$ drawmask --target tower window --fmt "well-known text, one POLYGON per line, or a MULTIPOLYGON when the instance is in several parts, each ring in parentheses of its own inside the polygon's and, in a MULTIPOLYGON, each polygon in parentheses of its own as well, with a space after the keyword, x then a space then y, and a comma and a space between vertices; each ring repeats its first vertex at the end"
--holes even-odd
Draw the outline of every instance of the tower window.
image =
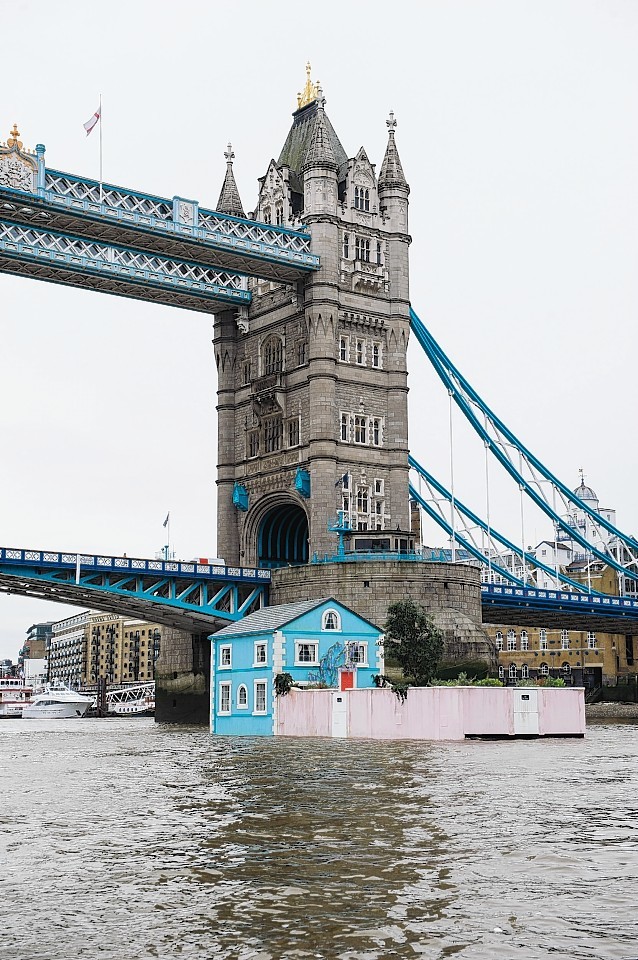
POLYGON ((263 374, 266 376, 282 372, 283 354, 282 342, 280 338, 276 336, 271 336, 264 342, 262 350, 263 374))
POLYGON ((349 349, 348 351, 349 344, 348 337, 342 336, 339 341, 339 357, 340 361, 344 362, 348 362, 348 357, 349 349))
POLYGON ((362 366, 365 362, 365 357, 364 340, 356 340, 356 363, 362 366))
POLYGON ((364 416, 354 416, 355 443, 364 444, 366 443, 367 429, 367 418, 364 416))
POLYGON ((300 441, 299 418, 295 418, 288 421, 288 446, 291 447, 298 445, 300 441))
POLYGON ((373 445, 378 446, 381 444, 381 421, 379 418, 375 418, 372 420, 371 441, 373 445))
POLYGON ((367 486, 360 486, 357 490, 357 512, 359 513, 368 514, 369 510, 369 494, 367 486))
POLYGON ((344 442, 348 442, 349 438, 349 415, 346 413, 342 413, 340 423, 340 439, 344 442))
POLYGON ((380 362, 381 358, 381 352, 379 343, 372 343, 372 366, 375 368, 379 368, 381 364, 380 362))
POLYGON ((264 218, 263 222, 266 224, 271 224, 272 221, 271 216, 271 210, 270 206, 269 206, 264 209, 264 218))
POLYGON ((382 266, 382 261, 381 256, 382 250, 381 243, 377 241, 376 248, 376 262, 378 266, 382 266))
POLYGON ((266 420, 264 426, 264 445, 266 454, 278 451, 282 446, 283 427, 282 419, 279 417, 274 417, 266 420))
POLYGON ((349 256, 349 234, 345 233, 343 237, 343 258, 348 260, 349 256))
POLYGON ((276 225, 283 225, 284 219, 283 208, 281 205, 277 205, 276 210, 276 225))

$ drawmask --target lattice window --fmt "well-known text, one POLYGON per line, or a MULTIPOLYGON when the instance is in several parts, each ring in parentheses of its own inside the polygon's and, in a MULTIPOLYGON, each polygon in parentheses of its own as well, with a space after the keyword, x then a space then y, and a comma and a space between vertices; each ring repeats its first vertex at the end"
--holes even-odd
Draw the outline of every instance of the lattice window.
POLYGON ((266 453, 270 453, 275 452, 281 449, 283 437, 283 422, 281 417, 272 417, 264 421, 264 449, 266 453))
POLYGON ((367 417, 363 416, 354 416, 354 442, 358 444, 366 444, 367 440, 367 425, 368 427, 367 417))
POLYGON ((283 362, 283 347, 281 338, 273 335, 267 338, 262 347, 262 371, 263 375, 268 376, 282 372, 283 362))
POLYGON ((293 418, 288 421, 287 426, 287 440, 289 448, 299 445, 300 439, 300 427, 298 418, 293 418))

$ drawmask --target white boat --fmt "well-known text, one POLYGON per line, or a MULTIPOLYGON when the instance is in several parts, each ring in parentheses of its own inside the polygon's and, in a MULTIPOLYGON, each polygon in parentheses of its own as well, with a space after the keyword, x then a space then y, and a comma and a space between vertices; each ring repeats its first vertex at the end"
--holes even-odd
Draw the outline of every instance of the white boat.
POLYGON ((58 719, 83 717, 93 702, 92 698, 80 694, 58 681, 46 685, 43 691, 36 694, 25 705, 22 712, 22 719, 58 719))
POLYGON ((23 713, 24 706, 31 696, 33 692, 33 687, 25 685, 24 679, 9 677, 0 677, 0 718, 20 718, 23 713))

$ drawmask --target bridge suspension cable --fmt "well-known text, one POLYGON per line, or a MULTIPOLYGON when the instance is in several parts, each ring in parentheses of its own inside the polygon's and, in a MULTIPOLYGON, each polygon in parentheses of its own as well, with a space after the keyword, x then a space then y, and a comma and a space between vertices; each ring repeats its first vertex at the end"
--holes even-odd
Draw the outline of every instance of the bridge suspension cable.
POLYGON ((453 529, 456 540, 485 566, 506 580, 519 586, 527 586, 527 564, 546 573, 554 579, 557 587, 590 594, 597 594, 585 585, 571 579, 557 568, 550 567, 506 538, 467 507, 449 491, 413 457, 409 456, 408 463, 425 483, 430 497, 424 497, 422 492, 410 484, 410 494, 437 524, 450 533, 453 529), (499 557, 499 544, 521 559, 522 579, 511 570, 494 560, 499 557), (443 504, 452 506, 455 522, 448 522, 443 511, 443 504), (481 534, 481 543, 477 542, 477 532, 481 534))
MULTIPOLYGON (((444 353, 413 309, 410 310, 411 327, 417 339, 444 385, 473 428, 493 455, 527 495, 553 522, 555 530, 562 529, 569 539, 584 547, 588 552, 630 579, 638 581, 638 541, 633 537, 625 534, 576 495, 544 466, 518 439, 490 409, 444 353), (611 536, 609 550, 588 540, 569 519, 574 507, 589 516, 595 528, 606 530, 611 536), (568 517, 560 516, 556 508, 557 498, 568 517)), ((540 564, 534 559, 535 567, 540 564)))

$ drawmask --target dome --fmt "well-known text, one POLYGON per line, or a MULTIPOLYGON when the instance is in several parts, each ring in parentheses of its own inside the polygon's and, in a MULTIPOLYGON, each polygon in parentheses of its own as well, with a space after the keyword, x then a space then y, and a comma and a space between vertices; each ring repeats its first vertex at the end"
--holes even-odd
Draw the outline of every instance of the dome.
POLYGON ((573 492, 581 501, 593 501, 598 502, 598 497, 591 487, 587 486, 583 481, 573 492))

